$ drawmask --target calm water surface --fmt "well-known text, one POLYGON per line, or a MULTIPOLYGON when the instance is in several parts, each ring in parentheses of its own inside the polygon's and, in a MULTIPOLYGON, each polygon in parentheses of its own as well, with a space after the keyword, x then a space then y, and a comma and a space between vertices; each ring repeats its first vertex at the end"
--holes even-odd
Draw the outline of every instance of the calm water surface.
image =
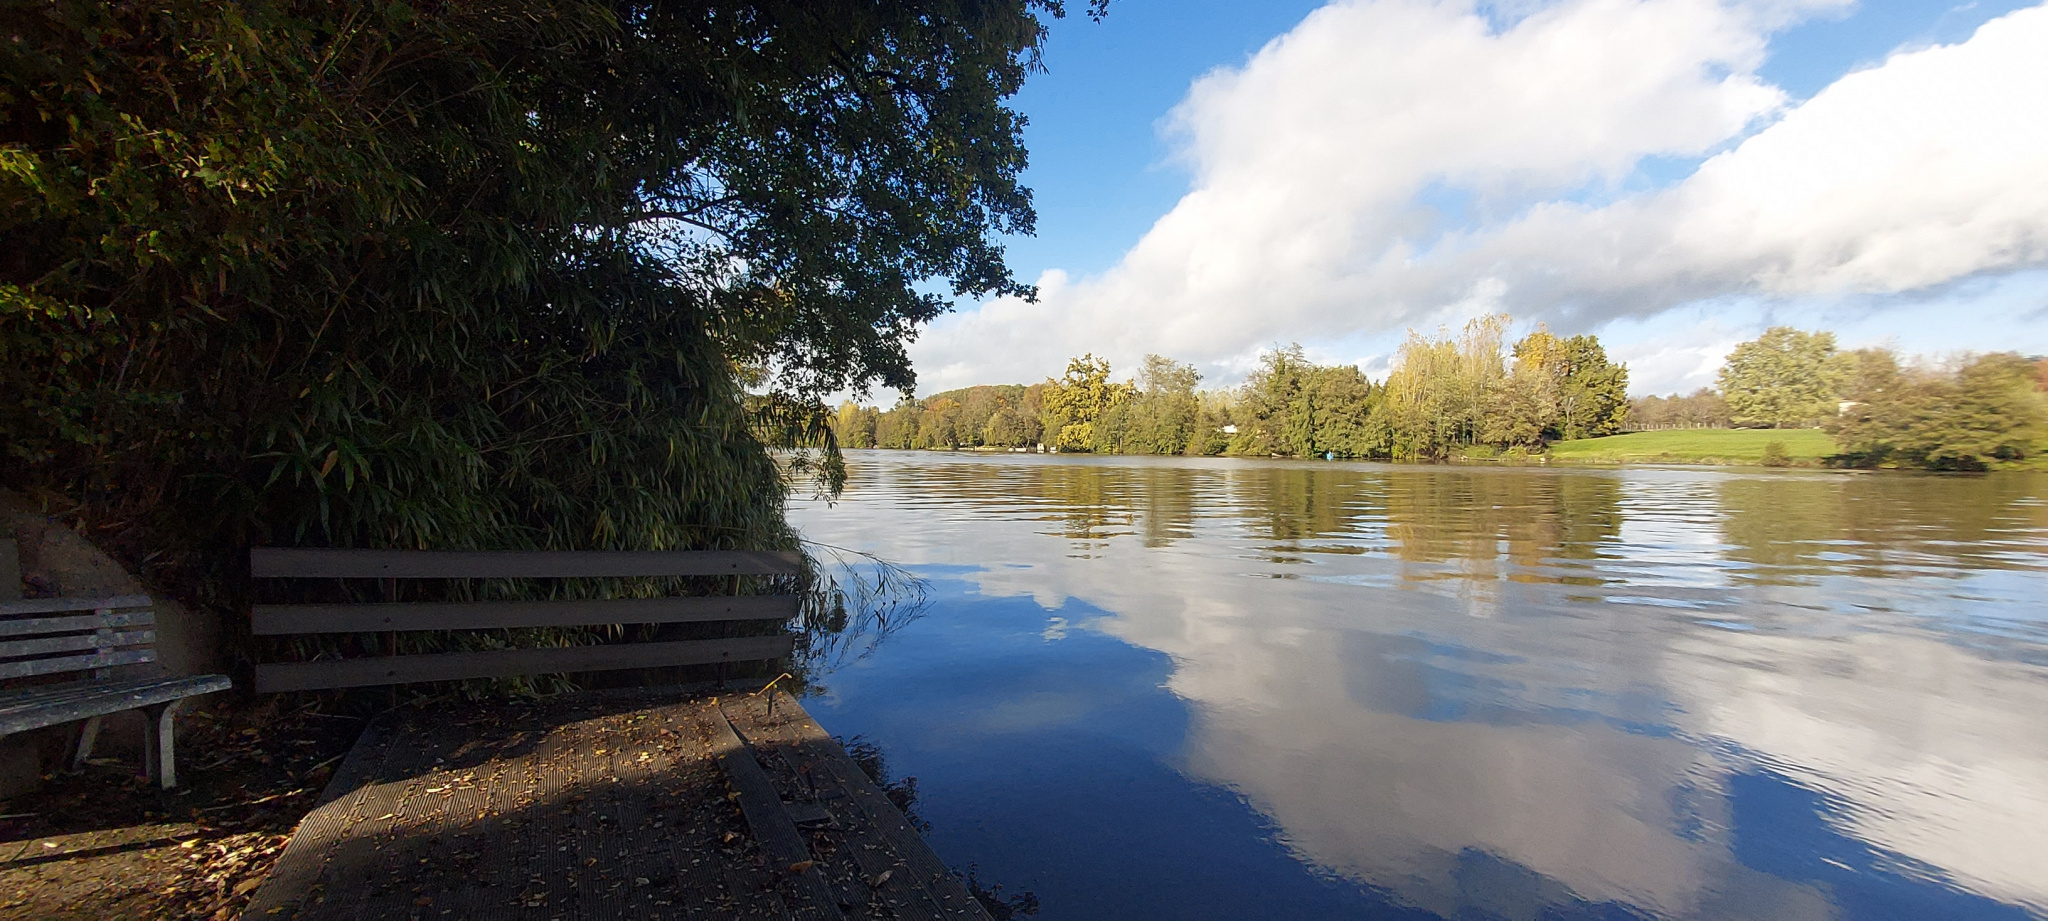
POLYGON ((853 636, 818 674, 810 709, 829 730, 877 745, 893 777, 915 776, 915 810, 946 861, 1041 901, 1040 919, 1349 918, 2048 918, 2048 479, 1660 469, 1597 471, 1400 467, 1305 462, 852 452, 850 485, 839 503, 797 502, 792 515, 811 541, 881 555, 928 580, 930 604, 883 636, 853 636))

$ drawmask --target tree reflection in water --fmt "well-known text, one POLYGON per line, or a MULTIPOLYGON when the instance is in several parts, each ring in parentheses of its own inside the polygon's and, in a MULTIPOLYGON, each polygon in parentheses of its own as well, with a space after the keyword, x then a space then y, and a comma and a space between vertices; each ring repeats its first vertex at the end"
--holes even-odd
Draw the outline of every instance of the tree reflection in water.
POLYGON ((1941 477, 1684 469, 1543 470, 1215 460, 854 454, 854 480, 839 510, 797 509, 807 535, 882 554, 938 581, 931 612, 840 678, 827 711, 895 729, 869 738, 916 761, 947 798, 919 804, 968 860, 1029 882, 1050 915, 1111 911, 1130 917, 1223 917, 1256 879, 1264 902, 1309 917, 2015 917, 2048 912, 2048 839, 2048 611, 2048 477, 1941 477), (1275 845, 1288 861, 1355 886, 1346 895, 1262 861, 1275 845), (1208 804, 1205 791, 1223 791, 1252 816, 1240 825, 1208 804), (1135 661, 1160 669, 1160 678, 1128 678, 1135 661), (1118 812, 1121 802, 1182 805, 1118 812))

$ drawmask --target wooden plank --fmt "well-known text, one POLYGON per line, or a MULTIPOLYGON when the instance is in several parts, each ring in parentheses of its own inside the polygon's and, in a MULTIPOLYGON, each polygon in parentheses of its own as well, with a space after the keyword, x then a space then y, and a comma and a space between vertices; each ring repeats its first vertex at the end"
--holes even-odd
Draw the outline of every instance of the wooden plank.
POLYGON ((0 658, 13 658, 83 650, 147 645, 154 643, 155 635, 153 630, 48 637, 0 642, 0 658))
MULTIPOLYGON (((814 775, 820 775, 849 794, 853 804, 872 825, 873 831, 904 864, 897 870, 938 903, 943 917, 987 920, 988 914, 881 789, 791 696, 779 690, 768 690, 765 695, 723 699, 722 704, 743 715, 738 723, 750 734, 761 731, 794 745, 801 759, 810 762, 814 775), (766 697, 774 698, 774 717, 765 717, 766 697)), ((892 873, 891 883, 899 878, 892 873)))
POLYGON ((157 656, 152 648, 99 653, 88 655, 0 663, 0 679, 55 674, 72 671, 154 662, 157 656))
POLYGON ((78 632, 106 627, 145 626, 154 624, 154 610, 145 610, 81 616, 0 620, 0 636, 18 636, 78 632))
POLYGON ((369 722, 322 793, 319 804, 303 818, 244 911, 244 918, 292 917, 286 910, 295 909, 319 878, 348 824, 390 753, 394 734, 389 717, 369 722))
POLYGON ((442 720, 402 726, 393 739, 390 752, 376 779, 356 801, 356 811, 347 817, 321 876, 315 900, 329 906, 344 906, 348 917, 371 918, 403 917, 391 903, 396 892, 386 883, 396 877, 410 848, 394 845, 415 839, 418 824, 437 805, 436 800, 418 795, 431 781, 434 762, 446 750, 437 745, 447 727, 442 720))
POLYGON ((261 693, 542 674, 566 673, 772 659, 787 656, 793 645, 793 636, 780 634, 770 636, 531 649, 519 649, 256 665, 255 692, 261 693))
POLYGON ((253 633, 259 635, 584 626, 618 624, 706 622, 746 620, 787 620, 796 616, 802 599, 794 595, 627 598, 621 599, 432 603, 255 605, 253 611, 253 633))
POLYGON ((591 729, 573 704, 558 712, 559 722, 542 730, 527 759, 527 778, 514 795, 517 810, 525 813, 520 826, 510 838, 511 853, 522 855, 521 869, 532 875, 514 882, 515 904, 544 909, 547 917, 561 917, 571 906, 565 905, 574 884, 567 838, 559 813, 569 796, 589 793, 596 784, 580 770, 586 763, 583 756, 596 747, 585 735, 591 729))
POLYGON ((321 548, 255 548, 250 551, 251 573, 255 578, 594 578, 796 574, 801 568, 802 556, 793 552, 749 551, 418 551, 321 548))
POLYGON ((0 602, 0 617, 88 610, 124 609, 149 607, 153 605, 153 599, 147 595, 124 595, 97 598, 83 597, 69 597, 0 602))
POLYGON ((800 832, 782 809, 780 797, 746 745, 741 740, 721 713, 713 706, 704 718, 712 734, 712 752, 739 794, 739 804, 771 870, 790 877, 796 888, 796 905, 791 906, 799 917, 843 918, 832 895, 819 872, 800 832))

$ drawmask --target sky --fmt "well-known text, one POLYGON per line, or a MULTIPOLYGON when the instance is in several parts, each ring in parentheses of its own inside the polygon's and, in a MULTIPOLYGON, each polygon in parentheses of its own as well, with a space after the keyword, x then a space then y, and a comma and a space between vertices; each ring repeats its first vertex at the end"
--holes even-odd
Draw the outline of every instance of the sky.
POLYGON ((1860 0, 1335 0, 1116 0, 1100 24, 1076 15, 1054 24, 1039 72, 1020 93, 1038 233, 1006 240, 1011 268, 1040 289, 1036 303, 1007 298, 959 305, 911 345, 921 394, 981 383, 1026 383, 1057 375, 1072 356, 1092 351, 1126 374, 1149 352, 1195 364, 1209 386, 1238 383, 1266 348, 1298 341, 1317 362, 1355 364, 1381 378, 1410 329, 1430 334, 1491 312, 1562 334, 1595 333, 1628 366, 1636 395, 1707 387, 1729 349, 1774 324, 1835 331, 1845 347, 1887 344, 1934 360, 1968 351, 2048 352, 2048 96, 2048 5, 1860 0))

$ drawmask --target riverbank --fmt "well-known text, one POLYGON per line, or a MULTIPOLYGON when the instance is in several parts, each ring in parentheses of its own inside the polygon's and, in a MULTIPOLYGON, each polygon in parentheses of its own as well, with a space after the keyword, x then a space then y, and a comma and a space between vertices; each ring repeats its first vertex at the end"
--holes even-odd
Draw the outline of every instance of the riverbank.
POLYGON ((1749 466, 1764 465, 1772 443, 1781 446, 1782 466, 1822 467, 1826 458, 1839 452, 1834 441, 1826 432, 1815 429, 1681 429, 1632 433, 1551 443, 1541 456, 1549 463, 1593 464, 1628 464, 1632 463, 1749 466))
POLYGON ((833 921, 841 918, 990 919, 962 879, 947 869, 892 799, 790 696, 779 691, 718 697, 651 689, 574 694, 528 702, 403 708, 377 717, 345 760, 319 806, 306 817, 245 911, 246 917, 341 921, 362 917, 557 918, 603 921, 649 917, 833 921))
MULTIPOLYGON (((1674 464, 1713 466, 1768 466, 1821 467, 1838 450, 1830 435, 1818 429, 1685 429, 1635 433, 1555 442, 1538 451, 1519 448, 1503 451, 1483 446, 1470 447, 1449 458, 1450 462, 1495 465, 1583 464, 1587 465, 1674 464), (1771 444, 1780 445, 1783 463, 1766 463, 1771 444)), ((1032 449, 982 446, 962 446, 913 450, 954 451, 981 454, 1046 453, 1032 449)), ((1390 458, 1343 458, 1400 463, 1390 458)), ((1267 455, 1221 455, 1217 457, 1261 458, 1267 455)), ((1087 456, 1124 456, 1147 457, 1160 455, 1091 455, 1087 456)))
POLYGON ((135 778, 132 766, 108 761, 76 774, 54 774, 38 792, 0 805, 0 919, 331 917, 535 916, 604 919, 642 916, 987 918, 985 904, 1003 918, 1015 906, 944 867, 898 808, 915 792, 882 786, 787 695, 721 698, 612 692, 496 704, 419 702, 378 717, 379 730, 358 741, 367 720, 273 697, 242 705, 226 699, 187 716, 188 785, 168 792, 135 778))

